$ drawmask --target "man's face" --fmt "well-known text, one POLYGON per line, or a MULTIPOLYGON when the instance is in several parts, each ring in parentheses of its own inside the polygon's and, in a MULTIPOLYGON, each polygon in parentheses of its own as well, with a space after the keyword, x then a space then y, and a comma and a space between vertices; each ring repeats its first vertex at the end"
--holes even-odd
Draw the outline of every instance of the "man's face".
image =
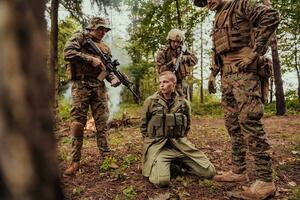
POLYGON ((169 75, 162 75, 164 76, 160 76, 159 81, 159 89, 162 94, 171 94, 174 90, 175 92, 175 82, 173 81, 172 80, 169 75))
POLYGON ((207 0, 207 6, 209 10, 214 11, 218 9, 221 5, 223 2, 223 0, 207 0))
POLYGON ((170 45, 172 49, 176 49, 181 45, 181 41, 179 40, 170 40, 170 45))
POLYGON ((92 31, 92 35, 98 40, 101 41, 105 35, 107 31, 106 28, 102 27, 100 27, 92 31))

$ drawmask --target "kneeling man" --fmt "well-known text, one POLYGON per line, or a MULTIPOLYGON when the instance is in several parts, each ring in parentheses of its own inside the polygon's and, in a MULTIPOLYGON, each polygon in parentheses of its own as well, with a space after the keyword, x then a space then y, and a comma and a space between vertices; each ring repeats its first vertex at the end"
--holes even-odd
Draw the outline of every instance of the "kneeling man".
POLYGON ((149 177, 150 182, 159 186, 168 186, 170 182, 170 166, 172 162, 177 161, 181 162, 188 167, 191 173, 204 178, 212 178, 215 174, 215 168, 203 152, 199 151, 186 137, 191 125, 191 109, 188 101, 177 93, 175 89, 176 85, 176 76, 171 71, 166 71, 161 73, 159 79, 159 91, 149 97, 145 100, 142 114, 141 131, 144 138, 143 155, 142 159, 143 165, 142 172, 144 176, 149 177))

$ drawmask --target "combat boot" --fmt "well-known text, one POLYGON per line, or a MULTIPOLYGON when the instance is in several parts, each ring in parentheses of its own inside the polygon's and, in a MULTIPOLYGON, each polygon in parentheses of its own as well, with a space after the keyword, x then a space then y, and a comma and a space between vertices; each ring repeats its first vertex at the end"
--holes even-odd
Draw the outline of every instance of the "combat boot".
POLYGON ((64 176, 65 175, 69 176, 74 174, 79 170, 80 164, 79 162, 72 162, 69 166, 64 172, 64 176))
POLYGON ((275 182, 266 182, 258 180, 257 180, 249 187, 245 187, 243 193, 242 191, 241 197, 246 200, 262 200, 275 195, 276 191, 276 187, 274 183, 275 182))
POLYGON ((221 182, 242 182, 249 181, 249 179, 248 175, 244 173, 242 174, 237 174, 231 171, 227 171, 229 172, 225 172, 220 175, 215 175, 213 178, 214 181, 221 182))

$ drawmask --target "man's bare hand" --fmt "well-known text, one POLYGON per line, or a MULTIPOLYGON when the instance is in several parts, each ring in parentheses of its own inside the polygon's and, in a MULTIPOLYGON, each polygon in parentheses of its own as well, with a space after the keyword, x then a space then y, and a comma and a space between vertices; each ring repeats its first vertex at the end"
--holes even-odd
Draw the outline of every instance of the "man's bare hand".
POLYGON ((92 57, 91 59, 92 59, 91 65, 94 67, 99 67, 103 70, 105 70, 105 66, 101 60, 102 59, 100 59, 96 57, 92 57))
POLYGON ((121 83, 117 77, 113 78, 111 81, 111 85, 112 87, 116 87, 120 85, 121 83))

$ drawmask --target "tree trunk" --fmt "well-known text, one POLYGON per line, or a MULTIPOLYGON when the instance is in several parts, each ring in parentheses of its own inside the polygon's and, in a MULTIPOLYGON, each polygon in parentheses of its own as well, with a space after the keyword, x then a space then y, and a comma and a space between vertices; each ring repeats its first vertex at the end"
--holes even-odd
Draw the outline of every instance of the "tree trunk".
POLYGON ((295 35, 295 67, 297 74, 298 86, 297 90, 298 88, 298 99, 300 99, 300 73, 298 65, 298 55, 297 40, 297 35, 295 35))
POLYGON ((179 0, 176 0, 176 4, 177 16, 178 26, 180 30, 181 28, 181 20, 180 9, 179 0))
POLYGON ((274 102, 273 101, 273 91, 274 79, 274 75, 272 71, 272 74, 270 82, 270 103, 274 102))
MULTIPOLYGON (((281 69, 278 51, 277 43, 277 39, 276 34, 274 34, 271 39, 272 58, 273 62, 273 68, 275 84, 275 88, 276 104, 276 111, 277 109, 276 115, 284 115, 286 111, 284 94, 282 78, 281 73, 281 69)), ((269 0, 264 0, 263 2, 266 6, 270 7, 271 5, 271 1, 269 0)))
POLYGON ((273 35, 271 46, 272 52, 273 67, 275 84, 275 88, 276 104, 276 115, 284 115, 286 111, 285 104, 284 92, 283 88, 283 84, 281 76, 281 70, 278 52, 276 35, 273 35))
POLYGON ((204 83, 203 78, 203 22, 201 22, 201 39, 200 39, 201 41, 200 52, 201 50, 200 63, 201 61, 200 65, 201 77, 200 92, 200 103, 203 104, 204 102, 203 87, 203 81, 204 83))
POLYGON ((52 0, 51 3, 51 14, 50 12, 51 18, 51 22, 50 43, 50 56, 49 54, 50 60, 50 81, 52 93, 52 106, 55 119, 58 119, 58 88, 59 84, 58 69, 58 14, 59 0, 52 0))
POLYGON ((46 0, 24 0, 20 1, 12 0, 0 0, 0 7, 1 18, 0 23, 0 49, 2 50, 0 56, 0 118, 0 199, 7 200, 18 200, 23 199, 42 200, 47 200, 64 199, 60 186, 55 151, 55 146, 53 134, 53 124, 52 115, 49 109, 50 91, 46 72, 47 49, 46 22, 44 17, 46 0))
POLYGON ((297 77, 298 83, 298 99, 300 99, 300 75, 299 68, 296 64, 297 77))

